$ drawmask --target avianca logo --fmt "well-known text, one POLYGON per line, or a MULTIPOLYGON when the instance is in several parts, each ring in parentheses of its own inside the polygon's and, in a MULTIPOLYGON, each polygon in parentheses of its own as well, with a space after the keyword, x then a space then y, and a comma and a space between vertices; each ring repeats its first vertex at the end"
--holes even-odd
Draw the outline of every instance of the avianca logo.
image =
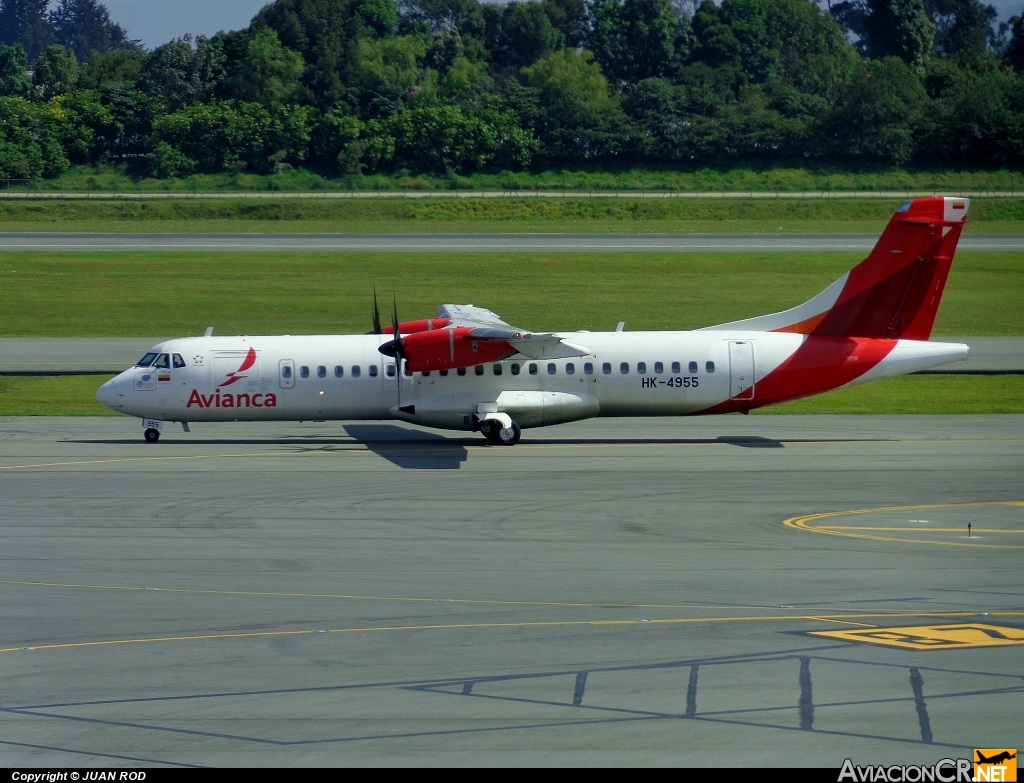
POLYGON ((206 395, 193 388, 185 408, 197 407, 204 408, 272 408, 277 406, 277 398, 275 393, 240 393, 222 392, 221 389, 247 377, 246 371, 252 368, 255 364, 257 356, 255 349, 251 346, 237 371, 227 372, 225 381, 219 384, 213 394, 206 395))
POLYGON ((218 388, 222 388, 233 384, 238 381, 243 379, 248 376, 243 373, 253 367, 256 361, 257 355, 254 347, 250 347, 248 353, 239 368, 235 371, 228 372, 226 376, 226 380, 220 384, 218 388))

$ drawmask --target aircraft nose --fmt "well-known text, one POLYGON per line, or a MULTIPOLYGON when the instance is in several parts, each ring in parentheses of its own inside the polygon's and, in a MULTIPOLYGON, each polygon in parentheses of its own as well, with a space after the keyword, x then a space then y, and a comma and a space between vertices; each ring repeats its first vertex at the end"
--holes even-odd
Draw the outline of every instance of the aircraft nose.
POLYGON ((119 391, 119 376, 106 381, 97 391, 96 396, 97 400, 105 406, 113 410, 117 410, 121 404, 123 396, 119 391))

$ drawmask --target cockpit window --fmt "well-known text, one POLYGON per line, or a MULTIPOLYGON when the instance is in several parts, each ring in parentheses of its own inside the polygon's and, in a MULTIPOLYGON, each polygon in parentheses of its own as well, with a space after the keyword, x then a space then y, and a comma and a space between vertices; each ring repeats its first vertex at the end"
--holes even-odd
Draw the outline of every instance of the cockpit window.
POLYGON ((154 366, 158 368, 169 369, 170 367, 169 359, 169 355, 165 353, 159 354, 154 363, 154 366))
POLYGON ((141 367, 148 367, 152 365, 158 354, 154 352, 148 352, 138 361, 136 366, 141 367))
POLYGON ((174 368, 181 368, 185 367, 185 362, 183 358, 180 354, 175 353, 172 357, 173 365, 174 368))

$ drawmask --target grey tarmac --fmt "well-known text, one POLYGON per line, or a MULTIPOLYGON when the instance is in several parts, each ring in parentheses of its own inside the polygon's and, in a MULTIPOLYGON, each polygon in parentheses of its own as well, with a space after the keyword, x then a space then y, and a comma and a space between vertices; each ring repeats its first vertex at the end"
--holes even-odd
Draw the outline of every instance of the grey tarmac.
POLYGON ((476 437, 380 422, 193 425, 191 434, 168 429, 158 444, 146 444, 133 418, 0 418, 0 608, 0 766, 17 768, 298 767, 818 767, 838 771, 847 757, 856 765, 923 764, 1021 744, 1024 608, 1020 563, 1024 537, 1024 416, 734 416, 689 419, 596 420, 527 432, 516 448, 491 446, 476 437))

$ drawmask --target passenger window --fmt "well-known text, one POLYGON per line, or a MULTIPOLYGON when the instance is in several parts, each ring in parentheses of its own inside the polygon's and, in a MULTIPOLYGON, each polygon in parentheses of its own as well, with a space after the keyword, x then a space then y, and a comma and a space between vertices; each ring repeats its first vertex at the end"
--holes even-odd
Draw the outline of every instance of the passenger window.
POLYGON ((565 369, 567 375, 573 375, 575 372, 575 367, 574 363, 570 362, 566 364, 565 369))
POLYGON ((300 366, 300 377, 304 378, 308 378, 310 373, 308 366, 300 366))
POLYGON ((584 364, 584 373, 587 375, 592 375, 594 372, 594 366, 592 362, 588 362, 584 364))
POLYGON ((538 365, 535 363, 530 363, 528 366, 528 371, 530 375, 538 375, 538 365))
POLYGON ((386 376, 389 378, 394 378, 396 375, 396 366, 390 363, 386 365, 385 370, 386 376))
POLYGON ((281 366, 281 374, 284 379, 290 379, 292 376, 292 367, 286 364, 281 366))
POLYGON ((443 377, 447 377, 449 373, 449 370, 445 369, 443 369, 439 371, 439 375, 443 377))
POLYGON ((503 370, 502 369, 502 365, 498 364, 492 365, 493 369, 493 373, 496 377, 502 375, 503 370))
POLYGON ((547 373, 550 375, 555 375, 557 370, 556 363, 547 363, 547 373))
POLYGON ((474 371, 475 375, 480 376, 484 375, 484 370, 483 365, 478 365, 474 366, 474 371))
POLYGON ((646 362, 638 362, 637 367, 637 372, 640 374, 645 374, 647 370, 646 362))
POLYGON ((175 353, 172 358, 173 360, 173 368, 182 368, 186 366, 185 362, 183 358, 180 354, 175 353))
POLYGON ((662 362, 659 361, 654 363, 654 374, 660 374, 664 372, 664 366, 662 362))
POLYGON ((423 371, 422 373, 422 377, 429 377, 431 373, 431 371, 427 370, 429 371, 423 371))
POLYGON ((688 364, 688 369, 689 373, 693 374, 697 373, 698 369, 698 363, 695 361, 690 361, 688 364))
POLYGON ((705 367, 706 365, 706 371, 709 373, 713 373, 715 370, 715 365, 713 361, 707 361, 705 367))
POLYGON ((168 354, 161 353, 157 358, 154 364, 154 366, 158 368, 169 369, 169 359, 168 354))
POLYGON ((336 378, 340 378, 344 376, 344 368, 340 365, 336 365, 334 368, 334 374, 336 378))
POLYGON ((317 369, 317 374, 319 378, 326 378, 327 372, 326 366, 320 365, 317 369))
POLYGON ((369 375, 372 377, 377 377, 379 373, 378 366, 376 365, 370 365, 368 368, 369 375))
POLYGON ((351 374, 353 378, 357 378, 361 376, 361 369, 360 365, 354 365, 351 369, 351 374))
POLYGON ((620 365, 620 373, 625 375, 629 373, 629 364, 626 362, 622 362, 620 365))
POLYGON ((680 374, 681 370, 681 363, 677 361, 673 361, 671 366, 671 370, 673 374, 680 374))
POLYGON ((407 377, 412 377, 413 373, 410 369, 407 361, 403 361, 403 374, 407 377))
POLYGON ((512 363, 510 366, 510 371, 512 375, 516 376, 520 374, 521 368, 518 363, 512 363))
POLYGON ((605 361, 602 365, 602 372, 607 375, 612 373, 612 368, 611 363, 605 361))
POLYGON ((457 375, 460 376, 465 376, 466 374, 466 368, 464 367, 461 367, 457 368, 457 375))

